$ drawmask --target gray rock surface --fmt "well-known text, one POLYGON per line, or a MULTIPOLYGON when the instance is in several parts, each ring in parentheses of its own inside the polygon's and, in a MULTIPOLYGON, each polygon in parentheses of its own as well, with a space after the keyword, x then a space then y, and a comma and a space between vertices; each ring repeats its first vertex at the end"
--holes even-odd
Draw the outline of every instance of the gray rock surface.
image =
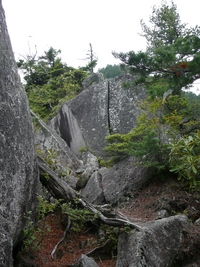
POLYGON ((99 73, 93 73, 82 82, 83 89, 86 89, 92 85, 97 84, 103 81, 104 79, 104 78, 102 73, 98 72, 99 73))
POLYGON ((64 104, 55 117, 49 123, 52 128, 56 130, 56 131, 66 143, 71 150, 73 152, 76 154, 80 154, 79 149, 85 147, 86 145, 84 140, 80 129, 78 123, 76 119, 73 115, 71 111, 66 104, 64 104))
POLYGON ((93 204, 101 204, 103 203, 105 199, 104 198, 104 194, 102 190, 102 175, 97 171, 95 171, 90 178, 86 185, 84 189, 83 189, 81 194, 84 199, 89 202, 93 204))
POLYGON ((99 169, 99 165, 97 157, 92 154, 91 152, 87 151, 88 152, 84 152, 81 154, 81 158, 85 167, 89 167, 93 169, 93 170, 97 170, 99 169))
POLYGON ((87 167, 83 172, 79 178, 77 182, 76 187, 78 190, 84 188, 89 180, 94 171, 92 167, 87 167))
POLYGON ((139 106, 137 105, 137 101, 144 98, 146 95, 145 90, 141 88, 134 88, 130 86, 126 88, 121 87, 123 82, 130 82, 134 80, 133 75, 124 75, 126 76, 121 76, 114 79, 103 80, 99 79, 99 83, 92 84, 73 99, 65 103, 55 118, 51 121, 51 125, 58 133, 62 133, 61 135, 66 142, 77 151, 84 146, 83 141, 84 140, 86 146, 95 156, 105 156, 105 152, 101 149, 106 146, 105 138, 112 129, 112 132, 127 133, 133 128, 140 110, 139 106), (77 122, 75 127, 73 118, 69 110, 70 109, 77 122), (79 136, 81 131, 83 139, 79 136), (62 126, 67 123, 66 127, 62 126), (81 129, 79 133, 78 127, 81 129))
POLYGON ((175 257, 181 248, 182 237, 182 232, 188 225, 188 220, 186 216, 182 215, 178 215, 167 218, 147 223, 144 226, 144 231, 138 232, 124 233, 119 236, 118 247, 118 251, 117 262, 116 267, 141 267, 145 266, 152 267, 171 267, 175 257))
POLYGON ((35 137, 35 144, 39 155, 41 151, 42 155, 47 158, 50 151, 52 155, 52 159, 50 155, 50 159, 55 160, 56 160, 57 167, 59 165, 64 168, 71 168, 75 169, 80 167, 82 164, 75 154, 68 145, 61 137, 61 136, 54 131, 50 126, 45 123, 40 119, 32 112, 32 115, 35 129, 34 133, 35 137))
POLYGON ((13 267, 13 248, 19 243, 25 224, 25 217, 30 212, 30 220, 34 215, 36 200, 36 196, 38 184, 38 174, 36 162, 32 124, 26 94, 21 84, 13 54, 9 37, 6 25, 5 16, 2 5, 2 1, 0 1, 0 89, 0 266, 5 267, 13 267))
POLYGON ((143 167, 142 165, 138 165, 138 163, 134 157, 129 157, 118 163, 110 168, 101 168, 97 170, 92 174, 92 169, 88 167, 83 173, 80 179, 77 184, 83 185, 78 188, 83 188, 81 192, 82 196, 88 201, 95 204, 100 204, 107 203, 116 204, 124 198, 124 197, 129 195, 132 191, 136 190, 142 186, 152 175, 154 169, 143 167), (88 171, 91 170, 91 172, 88 171))
POLYGON ((72 266, 75 267, 98 267, 97 263, 94 261, 95 260, 87 256, 82 254, 78 261, 75 265, 72 266))
POLYGON ((112 168, 108 169, 104 168, 99 170, 102 176, 102 186, 104 195, 106 202, 116 204, 122 197, 127 195, 132 191, 137 189, 147 181, 152 175, 153 169, 148 168, 138 165, 138 164, 135 158, 131 157, 125 159, 112 167, 112 168))
POLYGON ((77 183, 77 189, 81 189, 85 187, 82 192, 83 196, 93 203, 100 202, 100 200, 115 204, 125 195, 135 189, 139 188, 151 175, 151 171, 137 164, 134 158, 127 159, 107 170, 99 170, 98 174, 101 178, 101 182, 91 174, 99 168, 97 158, 107 156, 102 149, 106 146, 105 137, 108 135, 112 127, 112 132, 127 133, 134 127, 137 117, 140 112, 140 108, 136 102, 146 97, 146 93, 144 89, 138 87, 134 88, 131 84, 134 80, 133 76, 129 74, 112 79, 104 80, 97 73, 86 79, 84 86, 84 90, 77 96, 73 99, 65 103, 56 116, 51 120, 50 124, 76 154, 82 157, 82 161, 86 168, 82 173, 77 183), (79 149, 85 146, 90 152, 79 154, 79 149), (96 193, 99 187, 100 193, 94 196, 90 193, 94 190, 96 193), (125 88, 122 85, 125 81, 129 86, 125 88), (92 82, 95 76, 96 81, 90 83, 90 78, 92 82))

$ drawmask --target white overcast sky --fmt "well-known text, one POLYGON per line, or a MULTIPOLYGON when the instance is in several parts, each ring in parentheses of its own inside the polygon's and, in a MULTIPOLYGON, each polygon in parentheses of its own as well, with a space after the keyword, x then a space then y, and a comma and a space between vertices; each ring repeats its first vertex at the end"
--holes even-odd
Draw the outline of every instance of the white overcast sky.
MULTIPOLYGON (((89 48, 89 43, 91 43, 94 51, 98 57, 98 63, 97 68, 106 67, 107 64, 118 64, 118 62, 112 55, 112 51, 121 52, 136 51, 145 49, 145 39, 139 36, 138 32, 141 32, 140 21, 142 18, 147 23, 152 11, 152 6, 161 6, 161 0, 100 0, 10 0, 2 0, 5 12, 8 29, 16 59, 21 55, 29 54, 29 46, 31 49, 31 53, 35 53, 34 46, 37 46, 38 55, 40 55, 51 46, 62 51, 61 58, 68 66, 77 67, 86 65, 86 61, 83 61, 89 48)), ((173 0, 176 5, 182 22, 188 23, 188 26, 200 25, 200 0, 194 0, 187 1, 181 0, 173 0)), ((169 0, 166 2, 171 3, 169 0)))

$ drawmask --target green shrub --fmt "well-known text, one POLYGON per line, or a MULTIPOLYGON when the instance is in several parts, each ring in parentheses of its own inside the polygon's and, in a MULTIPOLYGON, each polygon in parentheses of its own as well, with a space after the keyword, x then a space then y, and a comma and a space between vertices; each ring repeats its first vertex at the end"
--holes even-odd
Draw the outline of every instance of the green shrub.
POLYGON ((151 101, 148 97, 148 99, 140 103, 141 113, 138 117, 135 127, 129 133, 125 134, 120 134, 118 133, 107 136, 106 140, 109 144, 104 149, 111 157, 108 163, 113 161, 116 157, 118 159, 127 156, 137 156, 139 163, 144 156, 145 158, 145 166, 152 166, 157 168, 157 170, 165 169, 168 162, 166 155, 167 146, 161 140, 162 133, 163 129, 162 120, 162 100, 158 99, 151 101))
POLYGON ((200 186, 200 174, 199 176, 200 170, 200 131, 197 132, 197 133, 192 136, 190 136, 182 137, 180 140, 169 145, 170 151, 171 151, 169 155, 170 165, 170 171, 178 174, 178 178, 183 181, 191 187, 195 187, 196 188, 200 186))
POLYGON ((61 208, 62 214, 66 214, 68 215, 72 225, 71 228, 74 232, 81 232, 85 227, 89 221, 93 221, 95 220, 95 216, 93 213, 86 209, 78 207, 78 204, 70 202, 66 203, 61 204, 61 208))
POLYGON ((53 213, 56 209, 57 208, 58 208, 60 204, 58 200, 54 200, 56 201, 53 203, 51 203, 43 198, 43 197, 39 195, 38 197, 39 203, 37 209, 38 218, 41 219, 43 219, 44 218, 46 214, 51 213, 53 213))
MULTIPOLYGON (((200 127, 198 114, 200 107, 196 102, 176 95, 172 95, 165 99, 159 98, 153 99, 149 97, 140 103, 139 104, 141 112, 137 120, 136 125, 128 134, 119 134, 121 133, 111 134, 105 138, 109 145, 103 149, 112 157, 107 163, 108 165, 115 158, 122 158, 126 156, 135 156, 138 158, 138 162, 142 163, 141 159, 144 159, 144 164, 148 167, 151 166, 156 168, 157 172, 163 171, 169 171, 169 157, 170 159, 170 169, 179 173, 180 177, 186 177, 189 175, 191 182, 194 186, 197 182, 197 176, 196 169, 198 170, 199 159, 196 150, 199 145, 198 134, 194 135, 195 133, 200 127), (191 145, 190 152, 195 146, 195 155, 193 150, 192 157, 177 150, 187 145, 191 145), (181 136, 183 138, 178 142, 178 141, 181 136), (176 156, 179 159, 176 161, 176 156), (194 107, 196 108, 194 113, 194 107)), ((107 162, 103 162, 104 166, 107 162)))
POLYGON ((86 146, 82 147, 79 149, 79 153, 80 151, 81 153, 89 151, 88 147, 86 146))

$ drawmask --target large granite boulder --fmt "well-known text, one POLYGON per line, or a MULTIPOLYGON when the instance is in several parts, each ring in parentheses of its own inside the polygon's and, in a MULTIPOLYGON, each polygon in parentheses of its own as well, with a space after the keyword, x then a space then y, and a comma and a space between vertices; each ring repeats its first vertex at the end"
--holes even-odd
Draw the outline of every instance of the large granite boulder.
POLYGON ((104 194, 102 188, 102 175, 98 172, 100 171, 95 171, 91 176, 89 180, 84 188, 81 193, 82 197, 89 202, 93 204, 100 204, 104 203, 105 199, 104 194))
POLYGON ((105 170, 105 168, 100 171, 102 175, 102 188, 104 193, 105 201, 109 203, 117 204, 123 197, 129 195, 133 191, 138 189, 148 180, 152 177, 153 172, 153 168, 148 168, 143 165, 138 164, 138 160, 133 157, 129 157, 116 164, 111 168, 105 170))
POLYGON ((55 117, 50 121, 50 125, 60 136, 66 143, 70 149, 70 150, 76 154, 80 154, 79 149, 85 147, 86 145, 81 131, 78 123, 72 112, 65 103, 55 117))
POLYGON ((105 137, 111 132, 128 133, 134 126, 137 118, 140 111, 140 109, 136 102, 141 99, 145 99, 146 93, 143 88, 132 88, 131 83, 134 79, 133 75, 127 74, 127 75, 105 80, 99 79, 99 83, 93 83, 73 99, 65 103, 59 111, 55 118, 51 121, 50 125, 55 129, 74 151, 78 151, 82 146, 86 146, 91 152, 97 156, 105 156, 105 153, 101 149, 106 146, 105 137), (131 84, 126 89, 122 86, 125 82, 131 84), (79 126, 80 132, 78 129, 79 126))
POLYGON ((141 267, 145 266, 152 267, 170 267, 175 259, 176 256, 181 249, 182 241, 182 233, 188 225, 188 220, 186 216, 182 215, 171 216, 171 217, 155 221, 149 222, 143 225, 144 230, 139 232, 134 231, 130 233, 124 233, 119 236, 118 247, 118 251, 117 262, 116 267, 141 267))
POLYGON ((144 166, 138 164, 137 159, 133 157, 129 157, 116 164, 110 168, 101 168, 91 175, 86 185, 81 193, 84 198, 88 201, 95 204, 110 203, 115 205, 120 201, 124 200, 124 198, 139 188, 149 179, 150 179, 153 173, 153 168, 148 168, 144 166))
MULTIPOLYGON (((94 74, 88 77, 83 85, 84 89, 81 93, 71 100, 66 102, 59 111, 57 115, 50 121, 50 125, 61 137, 75 154, 80 156, 79 150, 84 147, 97 157, 106 157, 107 156, 102 149, 106 146, 105 137, 112 132, 117 133, 127 133, 133 128, 140 113, 140 108, 137 102, 146 98, 146 91, 142 87, 133 87, 134 76, 128 74, 111 79, 104 80, 100 74, 94 74), (126 83, 126 88, 122 85, 126 83)), ((138 188, 150 178, 152 173, 149 169, 137 164, 137 160, 133 157, 123 161, 109 169, 96 169, 95 175, 92 168, 88 167, 81 176, 77 184, 77 189, 85 188, 81 190, 82 196, 92 203, 96 203, 106 202, 116 204, 123 196, 128 194, 133 190, 138 188)))
MULTIPOLYGON (((48 161, 48 154, 49 156, 49 161, 55 161, 55 166, 56 164, 58 169, 59 167, 63 168, 76 169, 82 165, 81 161, 78 159, 76 155, 69 146, 67 142, 54 130, 44 122, 35 114, 31 112, 34 125, 34 130, 35 142, 36 150, 41 157, 45 160, 48 161)), ((67 130, 66 133, 67 135, 67 130)))
POLYGON ((99 83, 103 81, 104 79, 103 74, 100 72, 96 72, 98 73, 93 73, 85 79, 82 83, 83 90, 86 89, 92 85, 98 84, 99 83))
POLYGON ((26 221, 25 216, 29 215, 30 219, 35 216, 34 212, 36 204, 36 198, 38 182, 38 174, 36 162, 32 124, 26 94, 21 84, 13 54, 9 37, 6 25, 5 16, 1 0, 0 1, 0 88, 0 174, 0 266, 13 266, 13 251, 20 241, 26 221))

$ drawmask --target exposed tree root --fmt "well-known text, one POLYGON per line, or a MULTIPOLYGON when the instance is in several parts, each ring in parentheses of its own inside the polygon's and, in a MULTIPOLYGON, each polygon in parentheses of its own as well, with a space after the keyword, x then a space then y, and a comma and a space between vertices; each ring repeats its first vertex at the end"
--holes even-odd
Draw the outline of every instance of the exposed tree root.
POLYGON ((44 187, 57 199, 61 199, 67 202, 77 200, 77 198, 79 202, 82 206, 90 211, 95 214, 100 221, 108 225, 113 226, 128 226, 141 232, 142 228, 142 227, 138 226, 137 224, 133 223, 128 220, 123 218, 120 216, 122 218, 117 218, 116 219, 117 215, 113 213, 113 211, 108 212, 108 208, 107 210, 108 205, 94 205, 86 201, 82 198, 81 197, 79 193, 74 190, 65 182, 60 179, 49 167, 45 161, 38 156, 38 165, 40 172, 40 180, 44 187), (106 214, 107 216, 104 215, 106 214))
POLYGON ((51 253, 51 257, 53 261, 54 259, 54 255, 56 252, 59 246, 64 240, 66 237, 67 231, 69 230, 71 223, 70 218, 69 220, 69 215, 68 218, 67 226, 64 232, 63 236, 59 241, 54 248, 51 253))

